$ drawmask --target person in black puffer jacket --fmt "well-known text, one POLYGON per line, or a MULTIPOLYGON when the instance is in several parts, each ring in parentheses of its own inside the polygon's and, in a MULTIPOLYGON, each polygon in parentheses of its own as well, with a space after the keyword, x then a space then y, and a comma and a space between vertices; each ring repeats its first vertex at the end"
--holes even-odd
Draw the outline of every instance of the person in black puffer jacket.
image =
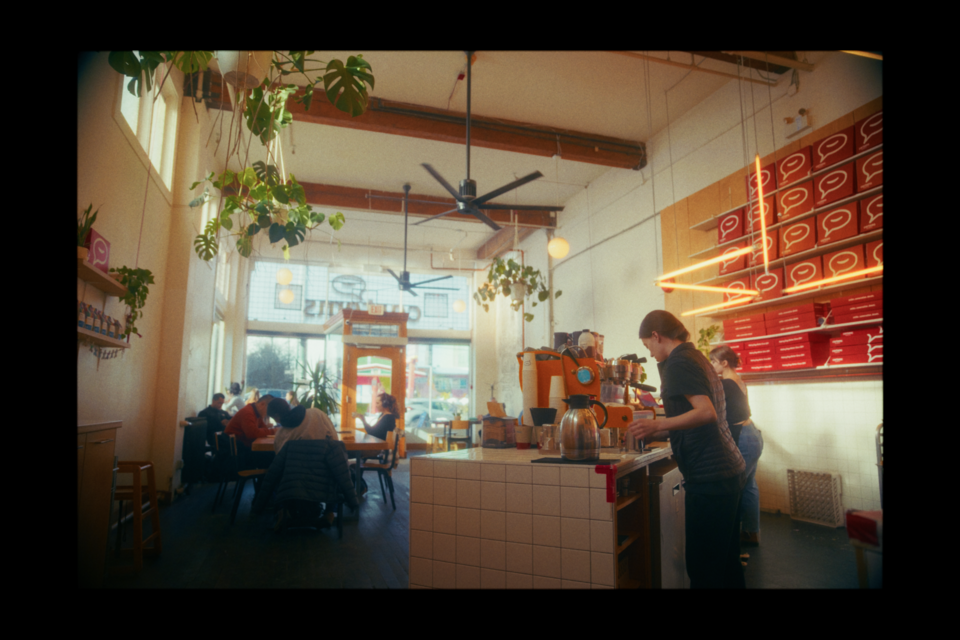
POLYGON ((269 468, 262 486, 258 492, 251 510, 253 514, 263 513, 275 488, 277 501, 283 506, 278 523, 289 513, 301 510, 310 505, 316 508, 319 517, 318 503, 323 502, 326 506, 326 524, 332 524, 333 516, 332 506, 338 500, 338 491, 342 494, 344 501, 352 508, 358 507, 357 495, 349 473, 346 451, 341 441, 325 440, 296 440, 286 443, 269 468))

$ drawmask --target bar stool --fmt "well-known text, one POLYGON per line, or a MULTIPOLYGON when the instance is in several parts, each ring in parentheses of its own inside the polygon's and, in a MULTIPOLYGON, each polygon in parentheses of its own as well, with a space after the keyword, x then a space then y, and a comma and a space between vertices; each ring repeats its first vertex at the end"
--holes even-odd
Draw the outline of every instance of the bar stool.
POLYGON ((113 498, 120 502, 118 520, 116 550, 118 555, 122 552, 133 552, 133 565, 119 568, 119 570, 131 570, 138 573, 142 568, 142 557, 144 553, 155 555, 161 553, 162 543, 155 480, 154 467, 151 461, 122 461, 117 464, 118 473, 131 473, 133 477, 133 485, 117 486, 113 498), (134 532, 133 548, 129 549, 121 549, 123 530, 123 501, 134 502, 132 511, 134 532), (143 518, 148 515, 151 517, 152 532, 145 540, 143 537, 143 518), (147 486, 142 485, 142 471, 147 471, 147 486), (149 500, 149 507, 143 511, 144 492, 149 500), (152 547, 144 546, 152 541, 152 547))

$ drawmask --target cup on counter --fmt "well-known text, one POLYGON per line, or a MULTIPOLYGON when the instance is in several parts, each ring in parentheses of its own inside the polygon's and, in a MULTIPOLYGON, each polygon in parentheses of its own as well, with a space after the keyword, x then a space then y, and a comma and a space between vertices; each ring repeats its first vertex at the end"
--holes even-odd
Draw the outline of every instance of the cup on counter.
POLYGON ((559 426, 555 424, 546 424, 541 426, 540 438, 538 442, 538 447, 540 455, 559 455, 559 426))
POLYGON ((605 428, 599 430, 600 433, 601 447, 610 447, 610 430, 605 428))
POLYGON ((531 433, 532 427, 519 425, 515 427, 516 439, 516 445, 517 449, 529 449, 531 441, 531 433))

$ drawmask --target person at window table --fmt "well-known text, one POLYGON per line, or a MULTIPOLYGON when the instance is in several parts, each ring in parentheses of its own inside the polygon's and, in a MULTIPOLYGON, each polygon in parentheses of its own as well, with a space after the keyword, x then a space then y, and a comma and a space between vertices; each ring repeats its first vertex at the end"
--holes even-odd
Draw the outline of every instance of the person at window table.
POLYGON ((268 394, 259 398, 257 402, 244 406, 230 421, 225 430, 225 434, 231 434, 236 437, 241 468, 264 468, 268 467, 273 457, 272 452, 256 452, 252 451, 253 442, 259 438, 274 435, 277 430, 266 425, 268 406, 273 397, 268 394))
POLYGON ((386 393, 382 393, 375 397, 374 404, 374 410, 381 414, 376 423, 371 427, 367 422, 365 416, 359 413, 353 413, 353 417, 360 419, 367 434, 381 439, 386 441, 387 433, 396 429, 396 419, 400 416, 399 412, 397 402, 395 397, 386 393))
POLYGON ((215 433, 219 431, 223 431, 228 425, 231 418, 230 414, 223 410, 225 399, 224 394, 216 393, 213 397, 211 404, 206 408, 198 413, 198 417, 206 418, 207 424, 207 439, 211 447, 215 446, 215 433))
POLYGON ((640 326, 639 337, 657 363, 661 379, 661 392, 666 418, 657 420, 637 419, 628 426, 635 438, 645 438, 664 428, 668 430, 674 458, 684 479, 685 503, 686 566, 691 588, 745 588, 745 583, 739 556, 739 500, 744 478, 745 464, 727 425, 724 390, 719 378, 705 356, 689 340, 689 332, 675 316, 663 310, 655 310, 646 315, 640 326))
POLYGON ((275 398, 268 404, 268 416, 275 420, 281 427, 277 433, 274 443, 275 453, 279 454, 285 443, 295 440, 313 440, 330 439, 336 441, 340 440, 330 419, 325 412, 313 407, 309 408, 298 405, 292 408, 285 399, 275 398))
POLYGON ((222 408, 225 411, 231 416, 235 415, 245 404, 242 394, 242 388, 240 383, 234 382, 230 386, 228 392, 231 397, 222 408))
POLYGON ((760 516, 759 491, 755 475, 764 444, 761 432, 756 426, 751 417, 746 386, 736 371, 740 364, 739 356, 727 345, 722 345, 710 351, 711 362, 723 385, 727 402, 726 409, 731 432, 745 462, 746 466, 744 487, 741 492, 741 526, 740 541, 748 544, 759 545, 760 533, 760 516))

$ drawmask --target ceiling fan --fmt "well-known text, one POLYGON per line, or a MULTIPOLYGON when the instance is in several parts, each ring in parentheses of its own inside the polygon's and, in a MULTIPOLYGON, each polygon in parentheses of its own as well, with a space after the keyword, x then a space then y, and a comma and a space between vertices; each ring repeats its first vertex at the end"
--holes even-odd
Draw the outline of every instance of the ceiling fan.
POLYGON ((489 204, 488 201, 544 175, 537 171, 477 198, 476 182, 470 179, 470 116, 471 94, 471 65, 472 51, 467 51, 467 90, 466 135, 467 164, 466 179, 459 182, 459 193, 430 165, 425 163, 421 164, 454 198, 457 203, 456 208, 419 221, 413 224, 417 225, 434 220, 455 212, 472 215, 495 230, 501 230, 500 226, 484 214, 482 210, 517 210, 562 211, 563 207, 557 206, 489 204))
POLYGON ((432 287, 423 287, 422 285, 442 280, 444 280, 454 277, 449 275, 412 284, 410 281, 410 274, 406 269, 407 247, 407 239, 408 199, 410 188, 409 183, 403 186, 404 194, 403 204, 404 218, 404 265, 403 270, 400 276, 388 268, 387 270, 398 282, 400 290, 408 292, 417 297, 416 288, 436 290, 459 290, 456 288, 432 287))

